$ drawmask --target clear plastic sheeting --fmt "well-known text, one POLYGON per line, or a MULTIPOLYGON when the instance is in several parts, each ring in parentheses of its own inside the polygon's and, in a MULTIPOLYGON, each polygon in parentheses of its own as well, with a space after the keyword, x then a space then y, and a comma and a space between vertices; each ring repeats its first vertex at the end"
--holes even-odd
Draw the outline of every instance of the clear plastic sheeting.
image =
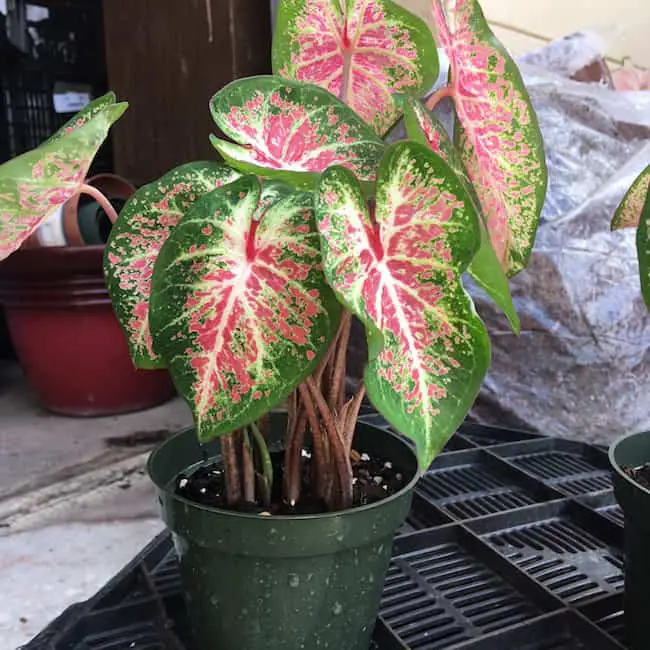
POLYGON ((650 161, 650 92, 614 92, 609 85, 606 73, 595 83, 578 82, 571 78, 590 67, 604 69, 596 38, 578 34, 524 58, 521 66, 544 136, 549 174, 549 191, 529 268, 511 280, 512 295, 523 326, 519 338, 509 331, 505 317, 474 288, 470 287, 493 342, 493 363, 470 417, 481 422, 518 426, 551 434, 604 442, 627 432, 650 429, 650 318, 640 295, 634 231, 609 232, 612 213, 637 175, 650 161))

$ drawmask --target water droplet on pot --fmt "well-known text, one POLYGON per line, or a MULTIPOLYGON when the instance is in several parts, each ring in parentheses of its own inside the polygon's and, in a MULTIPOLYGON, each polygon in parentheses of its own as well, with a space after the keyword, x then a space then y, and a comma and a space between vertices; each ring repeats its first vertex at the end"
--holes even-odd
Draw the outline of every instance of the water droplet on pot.
POLYGON ((290 587, 295 588, 297 588, 300 584, 300 579, 298 575, 296 574, 289 574, 288 582, 290 587))
POLYGON ((332 610, 334 615, 339 615, 341 614, 343 610, 343 606, 339 602, 335 602, 335 603, 332 610))

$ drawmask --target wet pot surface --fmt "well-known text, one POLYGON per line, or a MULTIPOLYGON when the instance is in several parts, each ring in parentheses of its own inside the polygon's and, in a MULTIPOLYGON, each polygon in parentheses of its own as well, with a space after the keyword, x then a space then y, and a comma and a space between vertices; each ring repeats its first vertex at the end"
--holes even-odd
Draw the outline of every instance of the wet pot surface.
MULTIPOLYGON (((388 499, 366 506, 341 512, 293 517, 269 517, 219 510, 195 504, 178 496, 174 489, 176 475, 202 462, 203 451, 190 429, 164 442, 152 455, 149 462, 149 472, 157 487, 164 520, 172 531, 180 561, 186 599, 198 650, 309 650, 320 648, 368 650, 395 533, 408 513, 417 472, 417 463, 411 448, 396 436, 366 424, 359 424, 356 432, 355 449, 390 459, 411 480, 405 488, 388 499)), ((210 457, 218 454, 218 443, 206 447, 210 457)), ((276 416, 273 428, 283 428, 284 417, 276 416)))
POLYGON ((647 614, 650 610, 650 516, 650 491, 633 480, 628 470, 642 466, 650 462, 650 431, 627 436, 613 443, 610 449, 610 461, 614 470, 614 484, 616 497, 625 515, 625 601, 624 605, 627 637, 630 650, 647 650, 650 646, 650 619, 647 614))

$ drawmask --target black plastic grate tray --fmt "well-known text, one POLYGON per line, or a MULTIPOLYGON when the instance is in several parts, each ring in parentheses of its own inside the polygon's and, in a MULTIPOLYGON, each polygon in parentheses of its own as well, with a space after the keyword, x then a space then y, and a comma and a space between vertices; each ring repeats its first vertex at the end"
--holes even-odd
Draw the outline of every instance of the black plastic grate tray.
MULTIPOLYGON (((418 484, 411 512, 396 539, 392 561, 387 575, 372 650, 494 650, 505 646, 522 650, 604 650, 625 648, 622 614, 623 519, 611 490, 605 452, 589 445, 494 427, 465 424, 418 484)), ((163 533, 90 601, 71 607, 23 650, 193 650, 186 620, 178 565, 170 536, 163 533)), ((375 414, 363 419, 390 428, 375 414)))
POLYGON ((548 438, 493 447, 493 452, 507 459, 521 469, 567 495, 574 496, 611 490, 612 484, 607 455, 604 450, 572 440, 548 438))

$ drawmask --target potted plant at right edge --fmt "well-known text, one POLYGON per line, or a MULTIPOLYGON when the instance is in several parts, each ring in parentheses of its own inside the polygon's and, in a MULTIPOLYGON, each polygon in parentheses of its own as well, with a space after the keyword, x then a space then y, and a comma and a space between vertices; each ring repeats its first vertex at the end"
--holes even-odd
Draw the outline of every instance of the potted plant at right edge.
MULTIPOLYGON (((546 166, 539 127, 517 67, 490 30, 476 0, 457 0, 451 8, 432 2, 439 41, 450 61, 450 82, 424 105, 417 99, 429 90, 438 74, 437 47, 426 24, 390 0, 280 0, 273 49, 274 75, 236 80, 215 94, 209 108, 225 139, 212 138, 224 161, 187 163, 137 191, 121 211, 106 249, 106 274, 114 307, 125 331, 136 366, 167 369, 194 413, 195 427, 166 440, 150 457, 149 472, 156 484, 164 518, 174 535, 196 646, 201 650, 368 650, 395 533, 407 515, 414 483, 459 426, 472 404, 490 362, 489 338, 461 281, 466 270, 503 310, 515 331, 519 326, 506 281, 528 263, 546 190, 546 166), (365 325, 369 355, 363 386, 349 400, 345 393, 345 361, 353 315, 365 325), (380 413, 414 443, 356 420, 365 394, 380 413), (452 99, 458 120, 452 138, 430 111, 444 97, 452 99), (409 139, 387 146, 383 137, 403 117, 409 139)), ((47 149, 49 164, 44 166, 37 153, 23 163, 0 167, 0 259, 12 252, 61 198, 56 192, 43 195, 39 183, 44 173, 68 179, 67 194, 78 192, 86 159, 72 165, 75 142, 97 141, 124 107, 97 105, 66 135, 67 157, 47 149)))
MULTIPOLYGON (((646 650, 650 645, 650 430, 625 436, 611 444, 609 455, 614 470, 614 482, 616 497, 625 514, 626 561, 625 566, 625 615, 628 643, 631 650, 646 650)), ((634 182, 616 211, 611 226, 613 230, 629 227, 636 227, 636 242, 640 274, 641 292, 646 305, 650 310, 650 164, 634 182)))

